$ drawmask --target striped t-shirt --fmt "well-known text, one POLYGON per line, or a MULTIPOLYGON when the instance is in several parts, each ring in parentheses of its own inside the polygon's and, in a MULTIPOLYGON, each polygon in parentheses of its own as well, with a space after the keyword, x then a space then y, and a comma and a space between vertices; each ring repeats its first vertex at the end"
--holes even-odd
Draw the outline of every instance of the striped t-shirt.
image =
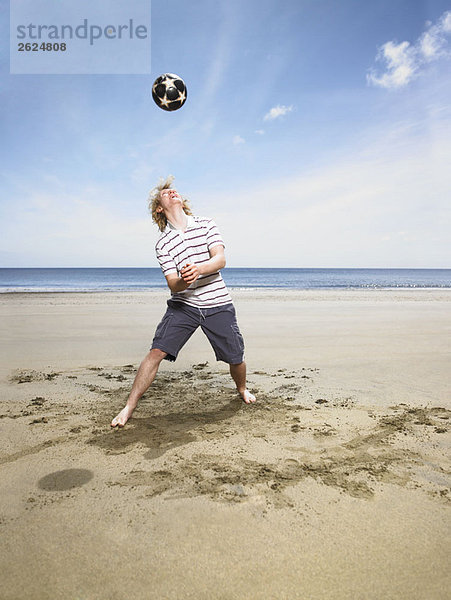
MULTIPOLYGON (((213 247, 224 244, 220 233, 214 221, 207 217, 188 216, 187 228, 185 232, 175 229, 169 223, 158 239, 155 248, 158 261, 165 276, 175 272, 180 278, 181 269, 189 263, 202 264, 211 258, 209 251, 213 247)), ((227 304, 232 301, 219 270, 209 275, 202 275, 185 290, 181 292, 172 293, 172 299, 183 302, 196 307, 212 307, 227 304)))

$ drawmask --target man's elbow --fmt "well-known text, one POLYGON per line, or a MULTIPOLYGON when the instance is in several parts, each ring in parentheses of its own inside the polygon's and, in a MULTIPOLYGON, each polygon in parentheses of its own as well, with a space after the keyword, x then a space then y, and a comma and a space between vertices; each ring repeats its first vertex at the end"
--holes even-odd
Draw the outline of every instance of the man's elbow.
POLYGON ((172 293, 175 293, 179 290, 177 290, 179 279, 178 277, 170 276, 168 277, 166 277, 168 287, 172 293))

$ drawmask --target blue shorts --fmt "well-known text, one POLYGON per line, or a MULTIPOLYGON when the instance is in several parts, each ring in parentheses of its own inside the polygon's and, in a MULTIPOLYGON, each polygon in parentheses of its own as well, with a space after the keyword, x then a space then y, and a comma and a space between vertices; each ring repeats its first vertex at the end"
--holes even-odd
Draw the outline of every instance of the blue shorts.
POLYGON ((200 309, 179 301, 167 300, 168 309, 157 327, 151 348, 155 348, 167 353, 166 360, 175 361, 179 352, 199 326, 206 335, 215 353, 216 359, 231 364, 238 364, 244 361, 244 341, 237 324, 235 308, 232 303, 216 307, 200 309))

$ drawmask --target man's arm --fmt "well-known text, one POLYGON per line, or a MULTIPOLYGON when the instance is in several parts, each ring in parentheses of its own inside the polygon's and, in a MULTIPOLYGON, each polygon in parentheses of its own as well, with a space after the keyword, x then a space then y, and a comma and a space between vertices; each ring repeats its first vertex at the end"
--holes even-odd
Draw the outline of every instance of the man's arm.
POLYGON ((199 275, 208 275, 216 272, 225 267, 226 263, 223 245, 217 245, 209 250, 210 258, 209 260, 198 265, 196 264, 189 264, 182 269, 180 278, 174 273, 167 275, 166 279, 169 287, 173 293, 186 290, 192 283, 198 279, 199 275))

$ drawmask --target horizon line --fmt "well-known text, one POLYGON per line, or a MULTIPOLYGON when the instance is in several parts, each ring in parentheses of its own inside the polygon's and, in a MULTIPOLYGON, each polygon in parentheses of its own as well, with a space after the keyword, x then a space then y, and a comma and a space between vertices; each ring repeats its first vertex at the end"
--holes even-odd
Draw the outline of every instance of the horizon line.
MULTIPOLYGON (((395 267, 391 266, 379 267, 370 266, 362 267, 319 267, 305 266, 301 267, 289 266, 272 266, 268 267, 258 266, 227 266, 223 269, 278 269, 282 270, 293 269, 322 269, 335 270, 342 269, 353 270, 363 269, 382 270, 451 270, 451 267, 395 267)), ((119 266, 115 267, 109 266, 0 266, 0 269, 156 269, 160 270, 160 266, 119 266)))

